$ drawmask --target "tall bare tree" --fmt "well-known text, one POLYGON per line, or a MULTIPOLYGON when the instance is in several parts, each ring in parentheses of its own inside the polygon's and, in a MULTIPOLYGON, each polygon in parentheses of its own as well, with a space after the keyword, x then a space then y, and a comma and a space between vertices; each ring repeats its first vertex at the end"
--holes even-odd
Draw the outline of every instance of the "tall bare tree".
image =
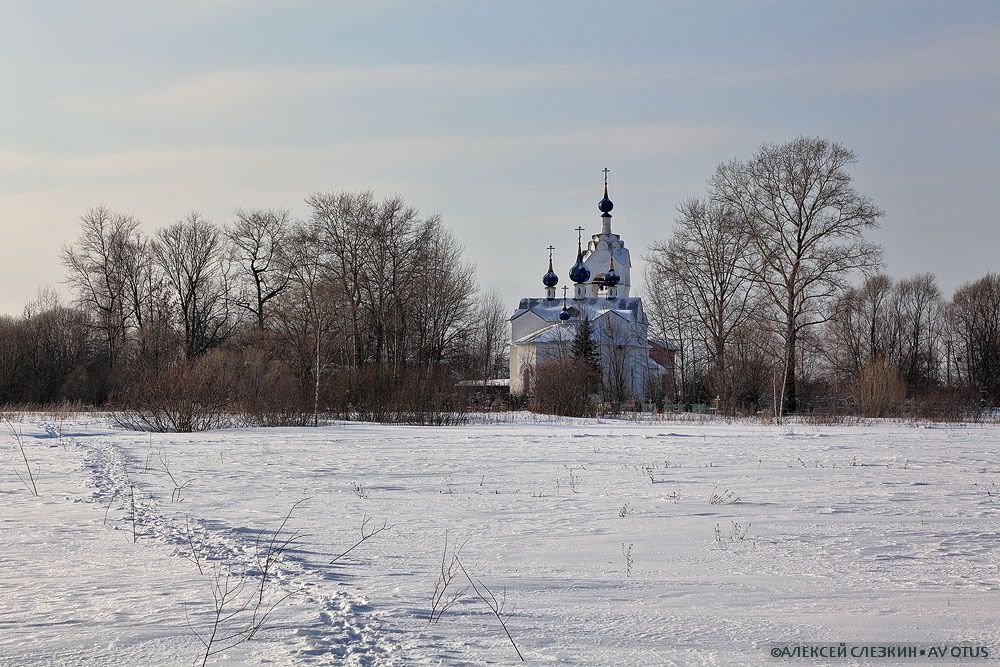
POLYGON ((727 204, 692 197, 680 205, 674 230, 668 241, 651 244, 647 258, 661 282, 648 285, 653 290, 681 290, 696 324, 696 332, 702 339, 711 360, 711 381, 713 393, 728 402, 730 392, 727 387, 733 375, 727 368, 726 360, 728 340, 754 315, 754 305, 758 295, 753 264, 756 258, 751 251, 748 231, 727 204))
POLYGON ((436 218, 428 222, 422 231, 420 244, 415 254, 411 298, 401 311, 409 315, 408 327, 416 333, 416 357, 419 363, 426 366, 436 365, 454 357, 456 347, 474 312, 477 285, 472 265, 462 259, 463 249, 452 233, 436 218))
POLYGON ((483 382, 502 376, 506 371, 505 354, 509 340, 507 321, 508 311, 499 292, 495 290, 490 290, 482 294, 476 305, 476 311, 470 323, 474 329, 474 334, 470 342, 474 360, 478 362, 483 382))
POLYGON ((338 357, 343 361, 344 340, 346 336, 330 337, 329 333, 335 324, 334 316, 341 308, 337 300, 338 291, 325 274, 324 246, 321 228, 314 222, 296 224, 288 235, 285 255, 290 271, 288 289, 282 292, 275 302, 277 328, 291 353, 292 364, 304 390, 310 379, 313 409, 313 423, 318 426, 320 391, 325 369, 335 362, 338 357))
POLYGON ((114 368, 125 346, 130 317, 133 313, 133 305, 130 300, 128 280, 130 259, 134 256, 139 234, 140 222, 130 214, 114 211, 103 204, 88 210, 81 218, 81 232, 75 244, 63 248, 62 261, 68 272, 66 280, 75 291, 77 300, 91 315, 93 323, 100 331, 109 367, 114 368))
POLYGON ((939 383, 945 323, 944 314, 944 304, 934 274, 924 273, 909 279, 898 282, 896 292, 896 319, 900 335, 899 351, 897 363, 902 377, 911 391, 917 391, 931 387, 939 383))
POLYGON ((831 318, 825 328, 823 355, 837 379, 842 382, 852 381, 864 367, 876 362, 890 364, 904 381, 910 395, 938 384, 944 345, 944 308, 934 275, 920 274, 910 279, 894 282, 888 275, 878 274, 869 278, 859 287, 848 290, 837 299, 832 309, 831 318))
MULTIPOLYGON (((368 303, 372 288, 367 282, 376 279, 367 263, 379 254, 369 249, 372 243, 381 243, 386 236, 383 232, 376 237, 379 205, 372 192, 355 193, 337 192, 333 193, 315 193, 307 198, 306 202, 312 210, 312 221, 318 228, 317 238, 323 243, 325 268, 330 280, 337 283, 345 298, 345 307, 337 312, 337 316, 344 319, 352 347, 345 365, 355 367, 381 353, 370 354, 372 336, 367 330, 365 318, 373 309, 368 303)), ((377 332, 374 336, 379 347, 384 336, 377 332)), ((378 280, 383 289, 389 288, 378 280)))
POLYGON ((343 306, 335 314, 344 320, 353 349, 352 357, 345 365, 356 368, 369 362, 398 369, 412 362, 422 365, 440 362, 448 355, 472 309, 477 288, 470 265, 462 259, 462 247, 436 216, 422 218, 418 211, 396 196, 379 200, 370 192, 315 193, 306 200, 313 210, 312 221, 319 230, 324 247, 324 266, 327 278, 343 296, 343 306))
POLYGON ((674 388, 668 399, 683 402, 690 402, 692 381, 699 373, 699 355, 694 346, 694 330, 693 323, 696 319, 683 286, 677 283, 675 275, 659 270, 651 261, 644 273, 644 282, 646 289, 646 312, 648 317, 652 336, 674 343, 678 348, 675 358, 674 388))
POLYGON ((226 262, 225 238, 215 224, 195 212, 184 219, 159 231, 154 246, 155 255, 171 291, 179 322, 183 330, 185 357, 190 358, 198 356, 227 339, 232 334, 235 324, 229 292, 229 269, 226 262))
POLYGON ((954 294, 949 310, 949 318, 951 333, 955 340, 955 351, 959 369, 966 382, 974 388, 984 402, 992 406, 1000 405, 1000 274, 991 273, 976 281, 962 285, 954 294))
POLYGON ((848 288, 853 271, 869 271, 881 265, 881 248, 863 238, 864 232, 876 226, 884 211, 855 189, 848 168, 858 160, 856 154, 841 144, 818 138, 802 137, 783 144, 765 144, 748 160, 735 160, 719 166, 711 181, 713 198, 731 207, 748 230, 750 241, 759 258, 756 276, 774 306, 775 319, 784 341, 783 411, 794 412, 798 409, 796 380, 797 340, 804 330, 828 320, 828 301, 848 288))
POLYGON ((283 292, 289 285, 291 269, 283 255, 284 247, 290 228, 290 213, 286 210, 240 209, 236 211, 236 220, 227 232, 235 262, 239 269, 243 288, 236 299, 236 304, 250 312, 254 318, 258 329, 263 331, 266 323, 266 308, 270 302, 283 292))

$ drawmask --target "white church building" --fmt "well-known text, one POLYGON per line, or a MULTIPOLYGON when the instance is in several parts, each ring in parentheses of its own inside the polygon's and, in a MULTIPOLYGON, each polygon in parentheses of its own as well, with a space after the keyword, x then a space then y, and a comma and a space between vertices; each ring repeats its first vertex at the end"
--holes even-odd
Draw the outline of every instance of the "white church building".
POLYGON ((572 296, 568 295, 569 287, 563 285, 561 297, 557 296, 558 276, 553 268, 552 257, 553 246, 549 246, 549 268, 542 278, 545 297, 521 299, 511 318, 510 389, 512 395, 530 395, 534 368, 545 360, 568 356, 580 322, 585 316, 591 320, 594 341, 599 350, 605 385, 622 388, 639 401, 651 400, 670 371, 651 357, 651 351, 665 344, 648 340, 648 323, 640 298, 630 296, 631 280, 630 253, 620 235, 612 231, 612 210, 614 206, 608 195, 607 169, 605 169, 604 196, 597 205, 601 213, 601 232, 593 235, 584 250, 582 244, 583 227, 578 227, 578 246, 575 262, 567 273, 572 285, 572 296))

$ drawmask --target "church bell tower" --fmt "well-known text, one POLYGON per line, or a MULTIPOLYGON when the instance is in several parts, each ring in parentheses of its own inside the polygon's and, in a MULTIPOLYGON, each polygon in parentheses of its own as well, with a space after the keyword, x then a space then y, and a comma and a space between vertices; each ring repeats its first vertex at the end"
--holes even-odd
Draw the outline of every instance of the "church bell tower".
POLYGON ((628 297, 630 288, 630 254, 620 236, 612 231, 612 211, 614 207, 608 193, 608 168, 604 168, 604 194, 598 205, 602 221, 601 232, 592 236, 582 259, 593 277, 590 287, 590 297, 615 299, 628 297))

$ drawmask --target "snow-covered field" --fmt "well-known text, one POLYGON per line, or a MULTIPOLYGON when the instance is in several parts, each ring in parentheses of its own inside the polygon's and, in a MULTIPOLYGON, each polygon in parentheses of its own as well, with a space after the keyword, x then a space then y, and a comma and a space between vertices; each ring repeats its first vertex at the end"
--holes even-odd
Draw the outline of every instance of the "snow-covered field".
POLYGON ((1000 426, 770 426, 713 422, 635 423, 568 420, 436 428, 341 424, 324 427, 218 431, 191 435, 125 433, 94 417, 56 425, 28 417, 19 426, 40 494, 31 496, 13 472, 24 467, 12 436, 5 435, 0 454, 0 664, 113 665, 192 664, 203 650, 192 630, 206 630, 212 605, 211 585, 221 562, 253 573, 254 554, 299 499, 283 534, 302 531, 269 573, 268 600, 291 594, 252 641, 213 657, 211 664, 298 664, 445 665, 517 662, 517 656, 495 616, 470 590, 433 625, 427 619, 447 533, 471 576, 506 598, 505 619, 516 644, 530 664, 782 664, 769 656, 772 644, 969 643, 1000 648, 1000 426), (371 527, 388 527, 333 564, 329 562, 357 542, 364 515, 371 527), (135 496, 137 541, 133 542, 132 492, 135 496), (204 575, 190 557, 197 548, 204 575))

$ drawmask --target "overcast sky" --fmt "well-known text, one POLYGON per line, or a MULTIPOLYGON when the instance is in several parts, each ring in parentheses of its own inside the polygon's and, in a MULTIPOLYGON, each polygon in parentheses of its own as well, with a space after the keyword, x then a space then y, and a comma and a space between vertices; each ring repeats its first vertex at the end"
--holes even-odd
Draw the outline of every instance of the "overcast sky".
POLYGON ((237 207, 287 207, 304 216, 303 196, 319 190, 372 189, 381 195, 400 194, 426 214, 439 212, 464 244, 484 287, 498 287, 508 301, 541 294, 547 244, 556 245, 556 270, 564 278, 575 251, 575 226, 598 232, 601 168, 610 166, 616 228, 638 259, 650 242, 669 234, 679 200, 698 193, 718 162, 749 155, 758 144, 812 134, 843 142, 860 154, 855 182, 888 213, 875 238, 885 246, 888 272, 898 276, 933 270, 946 290, 1000 267, 1000 2, 584 2, 475 2, 135 1, 0 2, 0 312, 17 313, 41 284, 60 288, 59 248, 76 237, 79 214, 99 202, 135 213, 151 231, 196 210, 224 223, 237 207))

